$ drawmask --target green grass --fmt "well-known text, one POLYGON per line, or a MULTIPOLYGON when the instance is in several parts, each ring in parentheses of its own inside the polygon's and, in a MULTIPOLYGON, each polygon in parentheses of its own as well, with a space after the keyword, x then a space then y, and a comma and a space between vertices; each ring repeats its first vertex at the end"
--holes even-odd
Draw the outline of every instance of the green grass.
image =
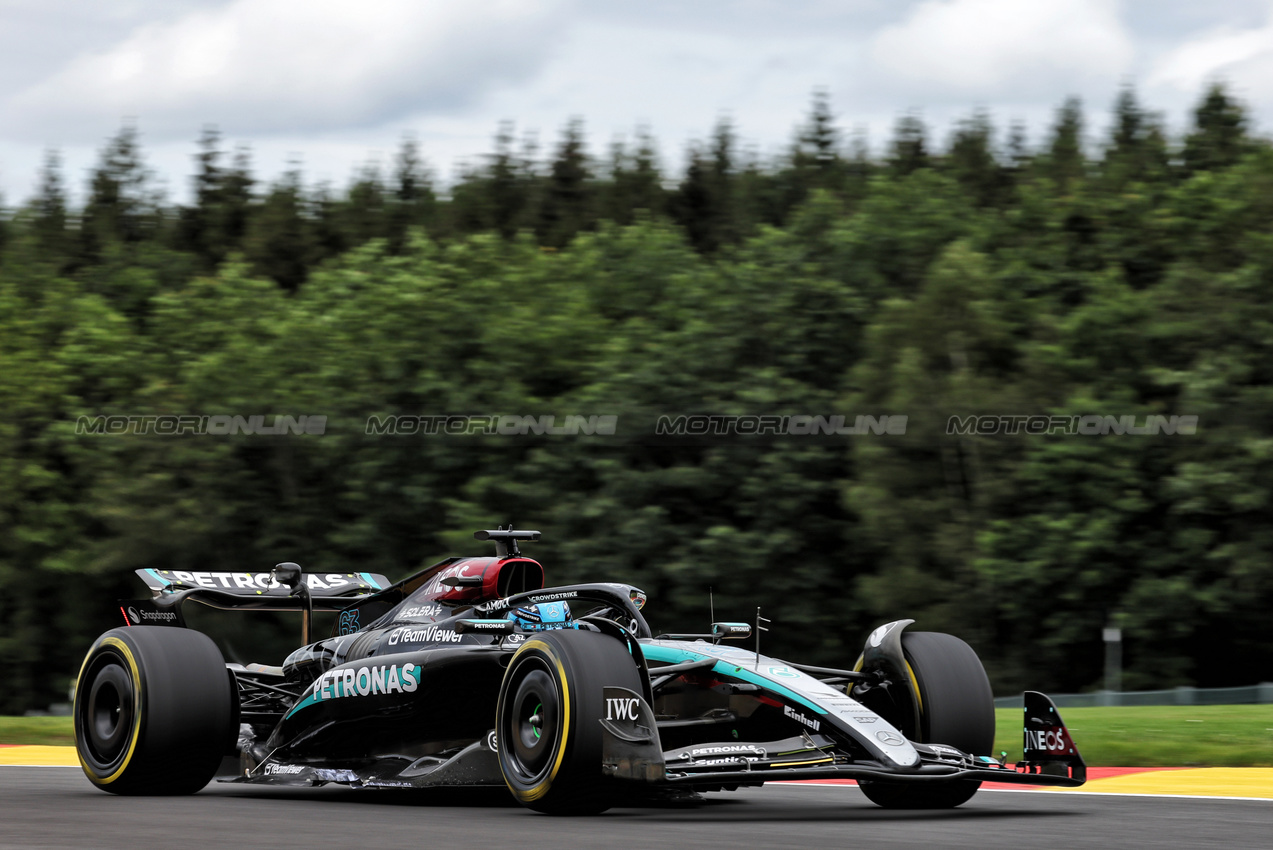
MULTIPOLYGON (((1067 708, 1059 711, 1087 764, 1091 766, 1273 766, 1273 705, 1185 706, 1067 708)), ((1021 711, 1017 709, 1000 709, 995 712, 997 722, 995 755, 1007 749, 1011 762, 1020 759, 1022 750, 1021 711)))
MULTIPOLYGON (((1178 707, 1172 706, 1079 708, 1061 709, 1061 714, 1088 765, 1097 766, 1273 766, 1273 705, 1178 707)), ((69 717, 0 717, 0 744, 74 745, 72 723, 69 717)), ((1010 760, 1020 759, 1022 747, 1021 711, 1013 709, 996 710, 997 729, 995 754, 1007 749, 1010 760)))
POLYGON ((74 736, 72 718, 68 717, 0 717, 0 744, 33 745, 74 745, 74 736))

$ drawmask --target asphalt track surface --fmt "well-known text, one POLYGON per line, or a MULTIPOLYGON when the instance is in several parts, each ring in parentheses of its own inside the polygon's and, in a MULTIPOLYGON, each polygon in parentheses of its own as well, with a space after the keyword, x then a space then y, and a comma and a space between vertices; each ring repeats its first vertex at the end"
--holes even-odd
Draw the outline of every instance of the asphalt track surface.
POLYGON ((540 816, 515 806, 504 790, 418 793, 338 788, 290 789, 214 783, 195 796, 171 798, 120 798, 92 788, 78 769, 62 767, 0 767, 0 848, 285 848, 391 848, 404 847, 473 848, 654 847, 1037 848, 1268 848, 1273 842, 1273 802, 1224 799, 1120 796, 1022 791, 983 791, 959 809, 937 812, 891 812, 872 806, 855 787, 820 785, 777 785, 709 796, 696 806, 618 808, 595 818, 568 819, 540 816))

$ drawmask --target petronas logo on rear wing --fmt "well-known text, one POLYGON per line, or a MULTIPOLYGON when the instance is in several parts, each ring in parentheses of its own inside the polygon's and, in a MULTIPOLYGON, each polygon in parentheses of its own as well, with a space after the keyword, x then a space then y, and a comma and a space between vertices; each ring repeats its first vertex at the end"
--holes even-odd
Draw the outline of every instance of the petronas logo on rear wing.
MULTIPOLYGON (((255 597, 267 595, 285 597, 290 593, 289 588, 275 581, 270 571, 198 571, 141 569, 135 571, 155 595, 193 589, 206 589, 239 596, 255 597)), ((317 598, 359 596, 376 592, 389 586, 390 582, 382 575, 360 572, 334 573, 306 573, 304 579, 311 594, 317 598)))

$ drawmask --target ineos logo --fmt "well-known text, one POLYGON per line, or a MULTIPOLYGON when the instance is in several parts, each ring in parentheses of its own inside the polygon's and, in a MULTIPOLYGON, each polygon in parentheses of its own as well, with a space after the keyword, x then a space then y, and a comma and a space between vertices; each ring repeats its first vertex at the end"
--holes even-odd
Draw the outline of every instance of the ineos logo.
POLYGON ((1026 734, 1029 740, 1031 749, 1045 750, 1053 752, 1064 751, 1067 746, 1064 736, 1064 730, 1051 729, 1046 731, 1027 730, 1026 734))
POLYGON ((639 698, 607 698, 607 720, 628 720, 635 721, 638 717, 638 710, 639 698))

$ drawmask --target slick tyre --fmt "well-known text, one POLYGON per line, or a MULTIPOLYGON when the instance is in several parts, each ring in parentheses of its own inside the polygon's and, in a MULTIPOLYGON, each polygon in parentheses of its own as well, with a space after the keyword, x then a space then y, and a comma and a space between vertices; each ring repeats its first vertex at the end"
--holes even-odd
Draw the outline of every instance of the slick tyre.
POLYGON ((76 746, 81 766, 91 782, 103 790, 122 795, 174 795, 195 793, 214 777, 232 734, 237 697, 220 651, 205 634, 180 628, 140 626, 110 630, 98 638, 90 649, 78 677, 73 714, 76 746))
MULTIPOLYGON (((947 744, 974 755, 990 753, 994 739, 994 708, 993 695, 984 669, 974 650, 967 643, 951 635, 932 632, 907 632, 901 637, 904 655, 913 679, 912 687, 918 690, 920 727, 912 737, 918 742, 947 744)), ((980 781, 956 780, 948 782, 896 783, 862 780, 858 785, 869 800, 885 808, 904 809, 936 809, 957 807, 970 799, 980 787, 980 781)))
POLYGON ((635 662, 623 642, 602 633, 564 630, 542 633, 528 640, 511 659, 502 683, 497 706, 497 747, 502 774, 510 791, 521 804, 539 812, 556 815, 584 815, 601 813, 616 803, 622 787, 602 774, 604 687, 621 687, 641 694, 642 684, 635 662))

